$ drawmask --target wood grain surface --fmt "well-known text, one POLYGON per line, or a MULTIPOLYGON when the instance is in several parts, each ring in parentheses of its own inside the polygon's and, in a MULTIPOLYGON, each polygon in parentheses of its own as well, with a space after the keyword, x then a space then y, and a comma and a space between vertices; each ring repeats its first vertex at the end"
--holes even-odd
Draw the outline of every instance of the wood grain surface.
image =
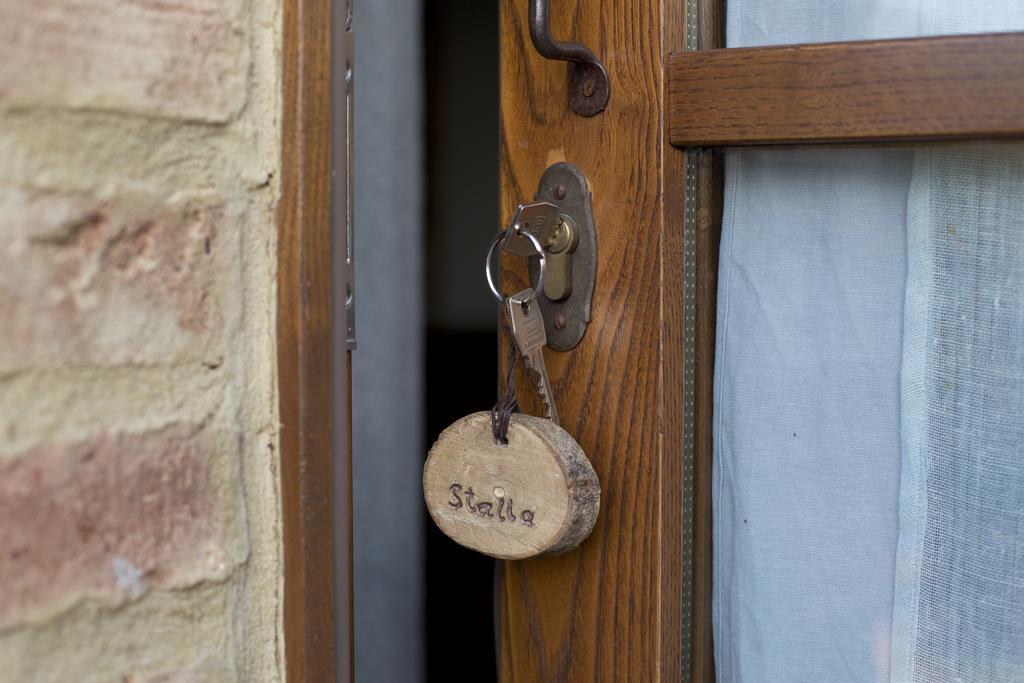
POLYGON ((278 207, 278 316, 277 327, 281 489, 283 522, 285 670, 289 681, 335 681, 336 658, 341 680, 351 680, 351 592, 347 580, 340 587, 339 614, 340 643, 349 645, 347 651, 335 649, 334 538, 340 539, 350 558, 350 520, 341 519, 342 527, 336 535, 333 526, 335 476, 340 491, 348 489, 350 470, 334 472, 332 458, 331 361, 331 205, 330 182, 331 121, 330 73, 331 41, 331 0, 292 0, 283 6, 282 154, 281 195, 278 207))
POLYGON ((1024 32, 736 49, 674 53, 669 63, 669 128, 672 144, 683 146, 738 145, 793 143, 922 141, 1024 137, 1024 32))
MULTIPOLYGON (((499 600, 500 668, 503 681, 680 681, 690 661, 683 640, 684 555, 683 506, 683 201, 684 153, 668 146, 665 68, 670 50, 684 45, 684 0, 581 0, 550 3, 553 37, 581 41, 602 59, 611 78, 611 96, 605 112, 585 119, 570 112, 566 92, 567 64, 542 59, 530 45, 525 0, 502 0, 501 107, 502 220, 509 220, 517 203, 532 198, 544 169, 557 161, 569 161, 586 175, 593 196, 598 262, 592 321, 580 345, 568 353, 545 351, 563 427, 580 443, 596 469, 602 488, 601 513, 592 533, 579 549, 558 557, 505 563, 499 600)), ((518 392, 525 411, 540 415, 539 402, 524 375, 519 375, 518 392)), ((525 267, 506 261, 507 292, 525 285, 525 267)))
POLYGON ((491 413, 478 412, 461 419, 442 432, 430 451, 423 473, 424 498, 432 519, 444 533, 459 544, 495 558, 520 559, 544 555, 557 555, 577 547, 589 534, 599 513, 600 489, 596 474, 579 445, 559 426, 547 419, 520 414, 512 414, 507 434, 508 444, 501 444, 493 437, 491 413))

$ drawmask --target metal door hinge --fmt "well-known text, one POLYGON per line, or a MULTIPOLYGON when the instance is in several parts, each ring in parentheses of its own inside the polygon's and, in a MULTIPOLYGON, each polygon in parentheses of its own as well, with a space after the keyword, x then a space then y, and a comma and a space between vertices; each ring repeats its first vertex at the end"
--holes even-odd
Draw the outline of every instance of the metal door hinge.
MULTIPOLYGON (((344 12, 342 25, 335 29, 335 47, 332 58, 333 111, 332 142, 333 247, 336 252, 333 267, 339 271, 334 282, 344 281, 344 308, 346 349, 356 349, 355 315, 356 311, 355 252, 353 129, 354 119, 354 42, 352 1, 348 0, 339 9, 344 12)), ((335 304, 333 308, 337 316, 342 315, 340 305, 335 304)), ((335 285, 335 296, 340 296, 342 287, 335 285)))

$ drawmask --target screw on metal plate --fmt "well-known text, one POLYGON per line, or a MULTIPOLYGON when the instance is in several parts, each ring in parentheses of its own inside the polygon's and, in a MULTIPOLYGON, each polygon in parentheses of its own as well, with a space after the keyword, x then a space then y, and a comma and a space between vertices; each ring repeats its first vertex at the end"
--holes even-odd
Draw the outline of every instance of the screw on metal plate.
MULTIPOLYGON (((552 205, 557 209, 557 219, 547 225, 541 233, 530 230, 540 241, 546 254, 547 270, 542 296, 537 297, 545 323, 548 347, 560 351, 572 349, 580 342, 591 319, 591 306, 596 276, 596 236, 590 194, 585 177, 574 165, 560 161, 548 168, 541 178, 535 200, 552 205)), ((530 259, 531 281, 537 282, 540 265, 538 259, 530 259)))
POLYGON ((577 114, 584 116, 592 116, 605 110, 610 94, 609 78, 604 66, 588 48, 579 43, 556 41, 551 37, 549 21, 549 0, 530 0, 529 15, 529 29, 534 48, 545 58, 570 62, 568 93, 570 108, 577 114))

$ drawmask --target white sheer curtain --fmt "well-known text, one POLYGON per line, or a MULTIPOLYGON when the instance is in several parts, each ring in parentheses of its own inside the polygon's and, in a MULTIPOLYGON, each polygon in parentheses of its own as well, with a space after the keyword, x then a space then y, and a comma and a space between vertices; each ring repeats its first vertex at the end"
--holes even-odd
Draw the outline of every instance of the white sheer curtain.
POLYGON ((1024 681, 1024 146, 955 149, 918 152, 909 199, 907 300, 902 377, 903 457, 893 630, 892 675, 895 680, 1024 681))
MULTIPOLYGON (((737 150, 727 153, 716 367, 714 602, 716 664, 720 680, 1024 680, 1024 156, 1023 147, 990 145, 933 149, 737 150)), ((1024 30, 1024 0, 905 0, 729 0, 727 30, 728 46, 882 38, 942 33, 1024 30)))

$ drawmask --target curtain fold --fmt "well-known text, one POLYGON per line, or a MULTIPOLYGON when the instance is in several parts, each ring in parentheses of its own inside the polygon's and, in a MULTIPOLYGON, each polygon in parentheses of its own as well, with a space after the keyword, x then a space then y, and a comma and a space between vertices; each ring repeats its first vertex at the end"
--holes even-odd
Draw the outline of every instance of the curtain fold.
POLYGON ((969 681, 1024 680, 1024 146, 993 146, 918 151, 908 205, 908 266, 902 380, 902 454, 899 544, 897 557, 892 647, 892 680, 969 681))

